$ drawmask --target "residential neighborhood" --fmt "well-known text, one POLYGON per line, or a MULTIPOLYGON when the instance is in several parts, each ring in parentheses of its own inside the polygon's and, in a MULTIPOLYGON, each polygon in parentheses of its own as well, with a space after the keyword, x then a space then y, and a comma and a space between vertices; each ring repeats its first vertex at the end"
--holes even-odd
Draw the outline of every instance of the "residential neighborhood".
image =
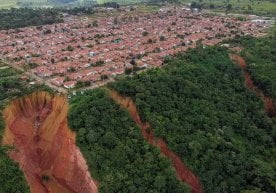
POLYGON ((261 36, 265 34, 265 30, 271 25, 264 20, 247 18, 243 19, 232 16, 220 16, 191 10, 184 7, 165 7, 154 13, 144 13, 132 15, 125 11, 113 16, 96 19, 92 17, 64 15, 64 23, 16 29, 4 30, 0 31, 0 58, 21 68, 32 73, 55 86, 71 89, 77 86, 87 87, 106 82, 121 74, 130 74, 135 71, 162 66, 165 56, 173 55, 194 47, 200 42, 203 46, 216 44, 227 38, 243 35, 261 36))

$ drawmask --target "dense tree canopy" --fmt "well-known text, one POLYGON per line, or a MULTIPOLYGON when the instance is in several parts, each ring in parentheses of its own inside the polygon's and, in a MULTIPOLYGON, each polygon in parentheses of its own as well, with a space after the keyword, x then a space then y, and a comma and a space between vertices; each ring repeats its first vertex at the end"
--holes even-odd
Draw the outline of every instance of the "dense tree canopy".
POLYGON ((169 145, 200 178, 206 193, 218 193, 225 192, 229 193, 260 192, 268 193, 275 192, 275 172, 276 167, 275 160, 275 139, 276 127, 275 120, 270 119, 264 112, 261 100, 255 94, 245 87, 244 80, 240 69, 230 61, 227 50, 220 47, 204 48, 197 48, 167 61, 167 67, 160 69, 154 69, 133 77, 125 78, 109 85, 124 95, 132 97, 135 101, 143 118, 151 123, 157 135, 165 139, 169 145))
POLYGON ((25 180, 22 172, 18 169, 18 164, 13 162, 11 159, 6 156, 6 151, 8 150, 4 147, 0 147, 0 193, 28 193, 30 192, 25 180))
POLYGON ((1 17, 0 24, 0 30, 7 29, 11 29, 24 27, 31 26, 36 26, 48 24, 58 23, 63 22, 63 21, 58 10, 52 9, 31 9, 25 8, 15 9, 13 8, 9 10, 0 10, 0 19, 1 17))
POLYGON ((144 140, 139 129, 131 119, 126 111, 123 110, 110 99, 104 90, 100 89, 96 89, 85 93, 86 94, 74 97, 71 102, 71 110, 69 116, 70 127, 77 132, 77 143, 86 159, 92 175, 100 183, 99 192, 109 192, 107 193, 117 192, 124 193, 129 192, 168 193, 181 193, 188 192, 186 186, 176 178, 176 174, 167 159, 161 155, 159 150, 150 146, 144 140))

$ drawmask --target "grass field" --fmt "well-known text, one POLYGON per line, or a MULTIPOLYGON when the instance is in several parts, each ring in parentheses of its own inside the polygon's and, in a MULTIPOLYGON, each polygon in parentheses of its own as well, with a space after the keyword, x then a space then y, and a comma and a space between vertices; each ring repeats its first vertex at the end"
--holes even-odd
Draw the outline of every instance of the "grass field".
POLYGON ((17 0, 0 0, 0 8, 4 8, 3 9, 5 8, 9 8, 17 6, 16 5, 17 0))
POLYGON ((135 3, 143 2, 143 0, 97 0, 98 3, 115 2, 118 2, 120 4, 135 3))
MULTIPOLYGON (((276 15, 276 3, 274 3, 268 0, 259 1, 255 0, 252 1, 248 0, 179 0, 181 3, 186 4, 193 2, 195 2, 205 5, 203 6, 209 8, 212 3, 215 7, 214 11, 225 11, 227 5, 230 4, 232 5, 232 10, 229 12, 242 13, 257 14, 261 14, 276 15)), ((142 2, 145 0, 97 0, 98 3, 114 2, 115 1, 119 3, 119 4, 123 4, 136 3, 142 2)), ((19 0, 0 0, 0 9, 7 8, 16 7, 16 2, 19 0)), ((32 0, 36 2, 40 0, 32 0)))
POLYGON ((218 10, 222 10, 229 4, 233 5, 232 6, 232 8, 231 12, 241 12, 259 14, 269 14, 276 15, 276 3, 266 0, 262 1, 253 0, 252 2, 249 0, 201 0, 203 1, 195 0, 180 0, 181 2, 186 4, 188 3, 195 2, 203 4, 208 7, 212 4, 216 7, 214 8, 218 10))

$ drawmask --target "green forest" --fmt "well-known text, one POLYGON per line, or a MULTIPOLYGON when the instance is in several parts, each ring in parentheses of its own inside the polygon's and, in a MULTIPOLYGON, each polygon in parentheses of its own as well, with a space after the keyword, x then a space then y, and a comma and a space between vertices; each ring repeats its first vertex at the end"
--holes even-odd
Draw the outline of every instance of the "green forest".
POLYGON ((144 192, 153 193, 182 193, 189 192, 186 185, 179 181, 176 177, 176 172, 171 166, 170 162, 165 157, 161 155, 159 150, 150 146, 143 138, 139 128, 135 124, 126 111, 122 109, 110 99, 107 93, 104 89, 98 89, 87 92, 83 95, 79 95, 72 98, 71 103, 71 108, 69 116, 69 122, 72 129, 77 132, 77 143, 86 159, 91 172, 92 177, 100 183, 99 192, 112 193, 144 192))
POLYGON ((200 47, 186 52, 166 61, 165 67, 161 69, 153 69, 132 77, 123 78, 108 86, 118 91, 123 95, 131 97, 136 103, 143 119, 150 122, 156 135, 166 140, 170 148, 183 158, 182 159, 200 178, 205 193, 246 193, 250 192, 263 193, 270 193, 275 192, 276 184, 275 142, 276 126, 275 121, 267 116, 264 110, 262 101, 250 90, 245 85, 241 70, 228 58, 229 51, 224 48, 216 46, 204 49, 200 47))
POLYGON ((49 24, 64 22, 61 16, 59 11, 54 9, 34 9, 22 8, 18 9, 12 8, 13 9, 8 9, 0 10, 0 19, 1 17, 0 24, 0 30, 12 29, 31 26, 37 26, 49 24))

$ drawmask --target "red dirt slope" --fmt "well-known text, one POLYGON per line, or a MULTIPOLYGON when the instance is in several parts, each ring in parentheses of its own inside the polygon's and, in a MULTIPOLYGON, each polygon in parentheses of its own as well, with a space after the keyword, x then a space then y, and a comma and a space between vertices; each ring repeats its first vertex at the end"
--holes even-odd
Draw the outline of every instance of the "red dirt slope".
POLYGON ((68 104, 65 97, 61 96, 54 96, 44 92, 38 92, 13 101, 4 109, 4 117, 6 124, 5 132, 3 138, 3 144, 12 145, 16 148, 10 153, 10 157, 18 163, 23 171, 29 185, 32 193, 97 193, 97 188, 90 175, 85 161, 79 149, 75 143, 75 134, 68 129, 67 115, 68 109, 68 104))
POLYGON ((255 92, 257 96, 261 98, 264 103, 266 112, 267 112, 268 116, 272 117, 276 117, 276 106, 271 98, 264 95, 263 91, 256 86, 253 81, 250 74, 247 70, 247 65, 245 60, 240 56, 236 54, 231 54, 230 57, 232 60, 240 66, 243 72, 245 80, 245 83, 248 88, 255 92))
POLYGON ((136 106, 132 99, 128 97, 124 97, 120 95, 116 91, 112 90, 109 90, 109 93, 112 99, 122 107, 127 109, 129 113, 132 118, 140 128, 142 132, 143 137, 152 145, 159 148, 164 155, 169 159, 172 161, 173 166, 175 169, 180 180, 187 183, 190 187, 191 189, 191 193, 201 193, 203 192, 202 188, 198 179, 193 173, 192 171, 187 168, 180 158, 180 157, 170 150, 164 140, 159 138, 155 139, 153 131, 150 126, 148 122, 142 122, 140 117, 136 106))

